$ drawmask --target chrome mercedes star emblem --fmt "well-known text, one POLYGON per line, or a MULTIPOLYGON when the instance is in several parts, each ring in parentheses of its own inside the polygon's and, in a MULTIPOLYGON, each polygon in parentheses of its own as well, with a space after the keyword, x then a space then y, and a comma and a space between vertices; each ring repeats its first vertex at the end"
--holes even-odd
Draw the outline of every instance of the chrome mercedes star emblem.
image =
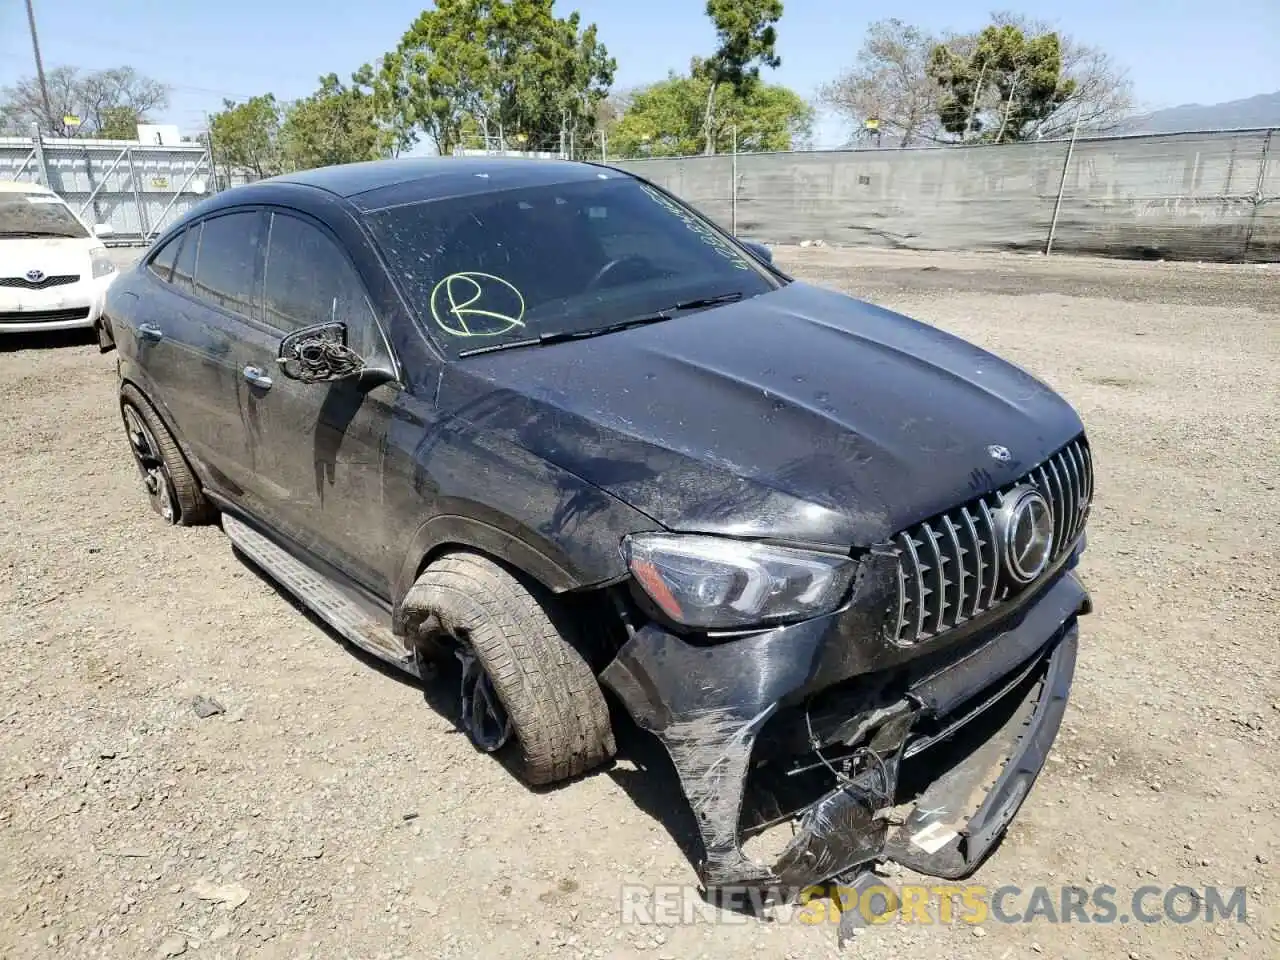
POLYGON ((988 454, 994 459, 1000 462, 1009 462, 1012 456, 1011 451, 1005 446, 992 444, 987 447, 988 454))
POLYGON ((40 283, 45 277, 44 272, 38 269, 31 269, 26 272, 25 277, 30 283, 40 283))
POLYGON ((1054 529, 1052 509, 1043 495, 1034 487, 1023 485, 1004 495, 1001 505, 994 518, 1006 572, 1017 585, 1028 585, 1043 573, 1051 560, 1054 529))

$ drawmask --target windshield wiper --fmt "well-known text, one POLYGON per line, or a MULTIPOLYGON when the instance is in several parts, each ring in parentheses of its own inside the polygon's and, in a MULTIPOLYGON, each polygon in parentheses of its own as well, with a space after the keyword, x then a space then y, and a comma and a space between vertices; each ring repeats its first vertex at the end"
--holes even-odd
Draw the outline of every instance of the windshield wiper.
POLYGON ((743 292, 732 292, 716 296, 693 299, 678 303, 671 307, 667 308, 667 312, 672 312, 703 308, 731 302, 735 302, 743 298, 743 292))
POLYGON ((744 296, 740 291, 717 296, 693 299, 681 302, 653 313, 594 328, 544 333, 538 337, 488 345, 458 352, 460 358, 508 349, 557 343, 603 335, 671 319, 674 314, 686 310, 699 309, 740 300, 744 296))
POLYGON ((66 238, 76 238, 75 236, 62 233, 46 231, 5 231, 0 233, 0 237, 13 239, 14 238, 41 238, 45 237, 66 238))
POLYGON ((460 351, 458 356, 462 358, 495 351, 530 346, 543 345, 597 336, 647 324, 664 321, 670 318, 664 311, 653 314, 621 321, 601 327, 575 331, 561 331, 545 333, 537 337, 499 343, 460 351))

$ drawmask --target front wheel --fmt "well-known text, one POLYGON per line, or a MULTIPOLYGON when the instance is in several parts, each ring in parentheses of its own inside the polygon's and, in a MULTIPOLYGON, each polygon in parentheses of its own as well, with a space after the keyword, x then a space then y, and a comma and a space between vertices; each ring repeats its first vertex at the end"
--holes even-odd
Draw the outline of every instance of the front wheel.
POLYGON ((131 450, 152 508, 169 524, 190 526, 208 523, 214 519, 215 510, 204 496, 199 484, 172 435, 151 406, 132 385, 126 384, 121 390, 121 413, 131 450))
POLYGON ((405 599, 406 607, 424 612, 434 641, 451 645, 462 664, 461 726, 478 749, 492 754, 511 746, 522 778, 537 786, 577 776, 609 760, 616 750, 607 703, 590 666, 570 640, 573 627, 556 609, 554 598, 532 584, 526 584, 491 559, 474 553, 455 553, 441 557, 430 564, 405 599))

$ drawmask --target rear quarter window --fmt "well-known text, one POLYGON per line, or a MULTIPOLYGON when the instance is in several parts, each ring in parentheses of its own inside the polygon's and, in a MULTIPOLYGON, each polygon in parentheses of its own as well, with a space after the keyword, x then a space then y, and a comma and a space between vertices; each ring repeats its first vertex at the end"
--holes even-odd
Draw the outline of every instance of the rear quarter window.
POLYGON ((180 231, 177 235, 164 244, 148 263, 148 269, 160 279, 166 282, 170 282, 172 269, 182 242, 185 231, 180 231))
POLYGON ((194 279, 198 260, 203 224, 197 223, 186 230, 173 270, 172 281, 174 285, 185 292, 195 294, 194 279))

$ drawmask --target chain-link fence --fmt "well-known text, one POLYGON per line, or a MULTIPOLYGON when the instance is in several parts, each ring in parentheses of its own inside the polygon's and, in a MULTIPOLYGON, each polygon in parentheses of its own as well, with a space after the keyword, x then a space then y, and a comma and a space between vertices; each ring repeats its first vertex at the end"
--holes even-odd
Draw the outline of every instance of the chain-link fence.
POLYGON ((146 244, 166 226, 216 188, 207 150, 200 144, 150 146, 124 141, 44 138, 37 134, 29 138, 0 137, 0 180, 28 181, 44 185, 58 193, 80 217, 91 224, 108 224, 113 231, 108 244, 146 244))
MULTIPOLYGON (((599 134, 584 143, 567 136, 543 144, 503 143, 504 151, 523 156, 602 160, 662 184, 735 233, 775 243, 819 241, 831 244, 942 250, 1061 251, 1115 256, 1261 262, 1280 261, 1280 140, 1272 129, 1047 141, 1006 145, 903 149, 862 149, 650 159, 616 159, 599 134)), ((112 225, 115 243, 144 243, 210 192, 224 186, 213 172, 207 150, 200 143, 158 147, 114 141, 33 139, 0 137, 0 179, 32 180, 52 187, 88 221, 112 225)), ((499 152, 494 142, 463 143, 463 154, 499 152)), ((226 186, 253 178, 236 175, 226 186)))
POLYGON ((777 243, 819 241, 831 244, 942 250, 1064 251, 1115 256, 1226 261, 1280 261, 1280 139, 1273 130, 1261 129, 919 149, 869 149, 608 161, 666 187, 739 235, 777 243))

